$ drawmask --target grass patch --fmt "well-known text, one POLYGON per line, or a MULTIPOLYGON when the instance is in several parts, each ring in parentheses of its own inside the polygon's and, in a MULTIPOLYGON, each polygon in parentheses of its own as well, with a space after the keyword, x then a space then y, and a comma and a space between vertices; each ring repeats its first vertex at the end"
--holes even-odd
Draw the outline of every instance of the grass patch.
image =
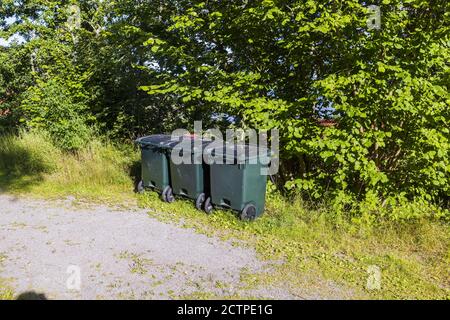
POLYGON ((155 192, 148 192, 143 195, 135 196, 132 191, 139 172, 139 152, 131 146, 118 146, 106 141, 94 140, 85 148, 75 153, 65 153, 53 146, 45 133, 27 132, 17 136, 4 136, 0 138, 0 189, 10 193, 25 193, 32 196, 56 198, 71 195, 81 199, 119 204, 132 201, 149 210, 151 215, 163 221, 173 221, 207 235, 220 237, 239 245, 246 245, 256 248, 260 258, 284 262, 274 266, 271 275, 249 270, 242 275, 243 284, 249 287, 283 285, 294 295, 300 298, 324 298, 417 299, 450 299, 450 228, 448 223, 425 219, 405 222, 380 221, 372 225, 365 224, 361 218, 359 223, 335 214, 326 203, 310 207, 299 199, 287 199, 273 191, 268 192, 266 213, 253 223, 240 222, 232 211, 217 210, 210 216, 196 210, 192 201, 177 200, 174 204, 163 203, 155 192), (374 275, 370 272, 375 268, 380 271, 381 278, 380 289, 370 290, 367 285, 374 275))
POLYGON ((386 221, 375 226, 356 225, 343 219, 335 219, 332 212, 321 206, 317 208, 307 208, 301 200, 288 201, 279 195, 273 194, 268 196, 266 214, 259 219, 251 223, 239 221, 231 211, 217 210, 214 215, 209 216, 195 209, 192 202, 180 200, 172 204, 163 203, 155 192, 150 192, 138 197, 142 207, 153 209, 150 214, 161 220, 176 221, 185 227, 192 228, 206 235, 219 237, 255 247, 261 258, 285 261, 281 265, 274 267, 274 272, 269 275, 248 270, 241 279, 251 287, 278 285, 284 285, 295 295, 300 298, 320 297, 337 298, 402 299, 446 299, 450 297, 449 268, 450 256, 449 225, 424 220, 405 224, 386 221), (381 271, 380 289, 370 289, 367 284, 370 279, 373 265, 381 271))
POLYGON ((75 153, 62 152, 52 145, 51 141, 45 133, 39 132, 24 132, 17 136, 9 136, 1 137, 0 144, 0 189, 12 193, 29 193, 37 196, 52 197, 61 197, 70 195, 88 200, 105 201, 117 203, 131 199, 133 188, 132 171, 138 171, 135 167, 138 163, 139 153, 131 146, 124 146, 121 150, 109 141, 93 140, 83 149, 75 153))
MULTIPOLYGON (((12 290, 4 279, 0 278, 0 300, 13 300, 14 298, 14 294, 13 290, 12 290)), ((0 253, 0 268, 1 268, 3 263, 7 258, 6 256, 0 253)))
POLYGON ((3 283, 3 282, 0 278, 0 300, 13 300, 14 298, 14 294, 13 290, 3 283))

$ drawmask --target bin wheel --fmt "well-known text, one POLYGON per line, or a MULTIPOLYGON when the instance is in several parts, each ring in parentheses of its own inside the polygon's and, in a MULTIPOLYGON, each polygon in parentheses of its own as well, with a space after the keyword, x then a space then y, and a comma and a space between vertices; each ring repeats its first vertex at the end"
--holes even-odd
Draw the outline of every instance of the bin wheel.
POLYGON ((204 202, 205 202, 205 195, 206 194, 202 193, 197 197, 195 204, 195 205, 198 210, 202 210, 204 202))
POLYGON ((213 206, 211 202, 211 198, 209 197, 205 200, 204 205, 204 210, 207 214, 211 214, 213 210, 213 206))
POLYGON ((172 188, 169 186, 168 186, 163 190, 162 195, 162 200, 166 202, 171 203, 175 201, 175 198, 173 194, 172 188))
POLYGON ((143 194, 145 190, 144 185, 142 180, 140 181, 139 181, 136 187, 136 192, 140 194, 143 194))
POLYGON ((251 221, 256 219, 256 206, 250 203, 245 206, 241 212, 240 219, 244 221, 251 221))

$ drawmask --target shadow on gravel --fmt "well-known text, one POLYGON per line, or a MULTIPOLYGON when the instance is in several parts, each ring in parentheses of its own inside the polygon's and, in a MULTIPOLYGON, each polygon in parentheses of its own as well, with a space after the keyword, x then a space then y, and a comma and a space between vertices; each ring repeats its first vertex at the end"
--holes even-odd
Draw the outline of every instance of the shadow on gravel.
POLYGON ((29 291, 23 293, 18 296, 17 296, 16 300, 48 300, 45 295, 46 294, 41 293, 37 293, 33 291, 29 291))

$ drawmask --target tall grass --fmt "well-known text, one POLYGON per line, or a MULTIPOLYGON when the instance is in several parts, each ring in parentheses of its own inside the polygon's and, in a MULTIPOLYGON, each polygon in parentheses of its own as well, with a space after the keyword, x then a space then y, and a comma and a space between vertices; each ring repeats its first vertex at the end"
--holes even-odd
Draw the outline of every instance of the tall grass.
POLYGON ((73 195, 91 199, 108 198, 112 200, 116 198, 123 200, 127 195, 131 195, 133 190, 133 182, 130 173, 138 161, 138 154, 131 145, 120 149, 111 142, 97 138, 89 142, 86 147, 76 152, 64 152, 55 147, 48 135, 44 132, 36 131, 25 131, 16 136, 11 135, 0 137, 0 188, 10 192, 28 191, 38 195, 55 196, 73 195))
MULTIPOLYGON (((144 207, 153 209, 158 219, 177 219, 198 230, 233 239, 239 239, 252 244, 262 256, 271 259, 283 258, 286 262, 278 273, 270 274, 273 280, 290 283, 294 290, 314 286, 313 281, 321 277, 349 287, 361 297, 384 298, 450 298, 450 229, 448 223, 427 218, 396 222, 388 219, 379 219, 375 225, 372 220, 357 219, 337 213, 326 203, 307 204, 299 198, 287 199, 269 186, 265 216, 252 223, 245 223, 238 220, 231 212, 218 210, 213 216, 208 216, 195 209, 191 201, 178 200, 175 204, 164 204, 155 193, 148 193, 138 197, 139 203, 144 207), (367 268, 372 265, 380 266, 383 276, 382 290, 368 292, 365 287, 367 278, 367 268)), ((139 172, 140 154, 132 145, 117 145, 101 138, 94 139, 78 152, 64 152, 55 147, 46 132, 21 132, 18 136, 0 136, 0 189, 10 192, 26 192, 35 196, 60 197, 71 195, 86 199, 111 201, 117 204, 127 200, 136 200, 133 191, 135 175, 139 172)), ((4 298, 11 295, 4 289, 4 298)), ((409 210, 401 207, 397 210, 409 210)), ((316 285, 323 287, 323 283, 316 285)))
POLYGON ((12 135, 6 135, 0 136, 0 170, 6 175, 15 177, 31 175, 37 175, 51 172, 57 168, 57 159, 61 158, 61 153, 51 142, 51 140, 47 134, 43 132, 27 132, 23 131, 18 136, 12 135))

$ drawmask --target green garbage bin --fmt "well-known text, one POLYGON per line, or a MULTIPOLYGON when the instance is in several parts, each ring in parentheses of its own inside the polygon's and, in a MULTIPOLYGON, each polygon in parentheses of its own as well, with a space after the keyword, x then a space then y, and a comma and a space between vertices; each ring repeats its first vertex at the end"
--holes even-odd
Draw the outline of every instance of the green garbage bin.
POLYGON ((175 200, 171 186, 171 180, 169 166, 169 152, 173 146, 179 143, 179 139, 172 139, 170 135, 164 135, 160 134, 143 137, 136 140, 136 143, 141 147, 142 171, 142 179, 137 186, 138 192, 143 192, 146 188, 150 188, 161 193, 162 199, 167 202, 172 202, 175 200))
MULTIPOLYGON (((209 196, 209 167, 203 161, 203 151, 205 147, 210 141, 208 141, 193 137, 184 137, 186 145, 183 151, 184 152, 190 152, 190 163, 185 163, 175 164, 172 158, 170 162, 170 166, 171 186, 175 195, 189 198, 195 200, 195 205, 197 209, 202 210, 206 197, 209 196), (197 158, 197 162, 195 162, 195 158, 197 158), (191 146, 188 148, 188 144, 191 146)), ((178 155, 183 156, 181 151, 178 155)), ((178 152, 178 150, 173 151, 178 152)))
POLYGON ((214 206, 232 209, 240 212, 241 219, 246 220, 253 220, 262 214, 264 210, 267 179, 267 175, 262 175, 261 169, 268 166, 270 159, 270 154, 266 148, 261 148, 251 145, 245 145, 245 154, 238 153, 236 149, 230 152, 224 147, 221 154, 232 160, 233 163, 226 163, 224 159, 224 164, 210 163, 210 179, 211 183, 210 187, 211 197, 206 199, 204 206, 207 213, 212 212, 214 206), (263 156, 259 156, 260 152, 263 156))

